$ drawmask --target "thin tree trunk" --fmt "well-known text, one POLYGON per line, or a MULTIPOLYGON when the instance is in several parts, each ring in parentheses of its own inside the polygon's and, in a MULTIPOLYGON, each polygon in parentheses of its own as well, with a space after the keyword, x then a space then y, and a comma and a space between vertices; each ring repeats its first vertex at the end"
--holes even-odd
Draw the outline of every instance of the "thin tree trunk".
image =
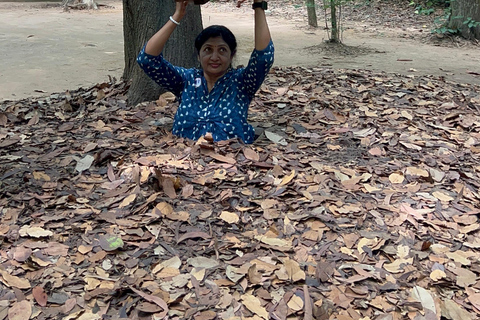
MULTIPOLYGON (((123 77, 126 80, 131 80, 131 84, 128 96, 128 104, 135 105, 144 101, 150 101, 158 99, 159 95, 164 91, 152 80, 145 75, 136 62, 136 57, 150 37, 158 31, 168 20, 175 10, 175 2, 172 0, 123 0, 124 30, 124 44, 125 66, 123 77)), ((189 5, 185 16, 168 41, 163 52, 165 58, 173 64, 184 67, 191 67, 196 66, 198 62, 194 46, 194 40, 197 35, 202 29, 202 24, 200 6, 196 5, 189 5)))
POLYGON ((318 27, 317 17, 316 12, 315 0, 306 0, 307 11, 308 19, 308 24, 313 27, 318 27))
POLYGON ((342 42, 343 38, 342 16, 342 5, 340 4, 338 8, 338 24, 337 26, 339 38, 339 42, 342 42))
POLYGON ((448 25, 449 29, 458 30, 462 36, 468 39, 480 39, 480 0, 451 0, 451 7, 452 11, 448 25))
POLYGON ((340 42, 338 29, 337 20, 336 7, 337 5, 336 0, 330 0, 331 20, 331 24, 332 28, 331 29, 331 37, 330 41, 333 42, 338 43, 340 42))
POLYGON ((325 23, 325 30, 329 30, 328 22, 327 11, 327 5, 326 1, 328 0, 323 0, 324 17, 325 23))

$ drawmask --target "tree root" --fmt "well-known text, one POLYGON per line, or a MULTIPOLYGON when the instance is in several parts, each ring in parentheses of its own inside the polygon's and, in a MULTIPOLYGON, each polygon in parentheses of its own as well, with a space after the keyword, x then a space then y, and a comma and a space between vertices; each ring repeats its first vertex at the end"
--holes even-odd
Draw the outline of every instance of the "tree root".
POLYGON ((98 5, 95 1, 75 0, 62 0, 62 5, 65 11, 67 11, 71 9, 77 10, 94 9, 99 9, 97 8, 103 5, 98 5))

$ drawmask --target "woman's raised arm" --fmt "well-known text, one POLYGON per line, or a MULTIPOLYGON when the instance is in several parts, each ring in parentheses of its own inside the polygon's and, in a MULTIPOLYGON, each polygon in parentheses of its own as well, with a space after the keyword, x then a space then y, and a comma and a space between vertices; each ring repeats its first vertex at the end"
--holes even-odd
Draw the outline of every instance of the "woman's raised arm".
MULTIPOLYGON (((259 6, 253 10, 255 10, 255 49, 261 51, 265 49, 271 41, 271 37, 264 9, 260 6, 256 5, 259 6)), ((259 0, 254 0, 254 5, 256 2, 260 4, 265 1, 259 0)))
POLYGON ((165 45, 167 41, 175 29, 176 25, 180 23, 183 18, 185 14, 188 1, 180 0, 176 0, 176 8, 175 12, 165 24, 157 33, 153 35, 147 43, 145 49, 145 53, 150 55, 157 56, 162 52, 165 45))

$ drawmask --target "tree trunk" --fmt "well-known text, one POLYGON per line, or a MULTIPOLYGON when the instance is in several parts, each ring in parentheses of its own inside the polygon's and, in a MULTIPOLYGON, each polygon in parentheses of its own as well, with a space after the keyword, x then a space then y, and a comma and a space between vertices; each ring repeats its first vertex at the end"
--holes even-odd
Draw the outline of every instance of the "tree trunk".
POLYGON ((308 19, 308 24, 313 27, 318 27, 316 11, 315 0, 306 0, 307 11, 308 19))
POLYGON ((331 36, 330 41, 335 43, 339 43, 340 41, 337 19, 337 15, 336 11, 337 7, 337 1, 335 0, 330 0, 331 20, 331 36))
POLYGON ((461 33, 462 36, 468 39, 480 39, 480 0, 452 0, 450 5, 452 11, 449 22, 448 26, 450 29, 457 30, 461 33))
MULTIPOLYGON (((164 92, 156 83, 145 75, 136 62, 136 57, 150 37, 154 34, 167 22, 169 18, 175 11, 175 2, 172 0, 123 0, 124 32, 124 47, 125 67, 123 77, 126 80, 131 80, 131 85, 128 94, 128 104, 135 105, 144 101, 150 101, 158 99, 160 93, 164 92)), ((196 5, 189 5, 185 16, 168 41, 163 52, 165 58, 173 64, 180 66, 189 68, 198 65, 197 55, 195 51, 194 42, 195 38, 198 34, 203 29, 201 15, 200 6, 196 5)))
POLYGON ((94 0, 82 0, 82 3, 86 4, 88 9, 98 9, 97 5, 94 0))

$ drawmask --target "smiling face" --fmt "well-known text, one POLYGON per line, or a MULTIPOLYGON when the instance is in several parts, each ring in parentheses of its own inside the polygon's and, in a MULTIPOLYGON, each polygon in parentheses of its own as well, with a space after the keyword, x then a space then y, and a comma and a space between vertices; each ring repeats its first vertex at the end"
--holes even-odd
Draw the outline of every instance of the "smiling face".
POLYGON ((209 38, 202 46, 199 51, 199 57, 200 63, 206 77, 206 78, 210 78, 215 81, 226 73, 232 62, 233 56, 232 52, 227 44, 221 36, 209 38))

